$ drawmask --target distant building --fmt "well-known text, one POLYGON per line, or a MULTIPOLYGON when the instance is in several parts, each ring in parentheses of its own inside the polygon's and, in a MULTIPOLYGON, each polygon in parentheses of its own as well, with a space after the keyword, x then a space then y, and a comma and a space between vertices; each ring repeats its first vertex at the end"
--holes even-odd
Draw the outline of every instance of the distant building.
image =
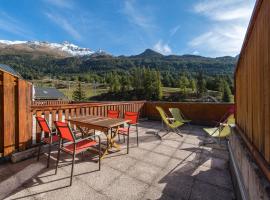
POLYGON ((33 89, 33 99, 36 100, 67 100, 67 97, 61 92, 55 88, 51 88, 39 87, 34 86, 33 89))
POLYGON ((207 95, 209 96, 205 96, 197 100, 197 102, 218 102, 218 101, 215 97, 211 96, 207 95))

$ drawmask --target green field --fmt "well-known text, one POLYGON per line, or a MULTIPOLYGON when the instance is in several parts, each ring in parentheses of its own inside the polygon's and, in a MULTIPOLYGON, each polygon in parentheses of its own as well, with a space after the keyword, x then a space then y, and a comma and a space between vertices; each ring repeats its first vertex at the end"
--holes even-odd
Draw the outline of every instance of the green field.
MULTIPOLYGON (((32 81, 36 86, 45 87, 54 87, 58 89, 59 91, 63 92, 64 95, 68 97, 68 99, 72 100, 72 96, 73 92, 76 88, 78 83, 74 81, 69 81, 55 80, 46 79, 42 80, 36 80, 32 81)), ((85 93, 87 99, 94 96, 104 93, 105 93, 109 90, 105 87, 97 87, 95 90, 91 83, 82 83, 82 88, 85 93)))
MULTIPOLYGON (((37 86, 44 87, 54 87, 58 89, 60 91, 70 100, 72 100, 72 96, 73 92, 76 88, 78 83, 75 81, 67 81, 51 79, 44 79, 42 80, 35 80, 31 81, 37 86)), ((107 93, 109 89, 105 85, 101 85, 95 89, 91 83, 86 83, 82 82, 81 84, 86 96, 86 100, 92 97, 97 96, 103 93, 107 93)), ((181 92, 181 88, 163 87, 162 88, 164 98, 173 95, 177 94, 181 92)), ((209 90, 206 94, 215 97, 220 100, 221 96, 220 92, 215 91, 211 91, 209 90)), ((189 94, 193 93, 190 89, 186 89, 189 94)), ((232 95, 232 99, 233 101, 233 97, 232 95)))

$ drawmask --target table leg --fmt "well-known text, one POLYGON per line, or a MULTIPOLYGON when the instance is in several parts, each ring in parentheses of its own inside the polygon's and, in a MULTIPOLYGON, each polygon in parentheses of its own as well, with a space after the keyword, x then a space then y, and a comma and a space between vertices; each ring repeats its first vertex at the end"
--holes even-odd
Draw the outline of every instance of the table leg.
POLYGON ((112 135, 112 137, 110 139, 111 147, 113 147, 117 149, 118 150, 120 150, 120 145, 115 142, 115 138, 117 137, 119 130, 119 126, 118 126, 115 132, 113 133, 115 134, 111 133, 112 135))

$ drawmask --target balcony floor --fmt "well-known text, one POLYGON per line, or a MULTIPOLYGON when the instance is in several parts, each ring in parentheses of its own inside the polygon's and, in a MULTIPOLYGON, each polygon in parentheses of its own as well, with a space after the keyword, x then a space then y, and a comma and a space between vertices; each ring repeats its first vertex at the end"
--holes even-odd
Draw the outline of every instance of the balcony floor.
MULTIPOLYGON (((139 132, 139 147, 136 146, 136 140, 133 136, 130 141, 131 146, 129 155, 126 154, 125 144, 121 145, 124 150, 108 155, 102 162, 101 171, 96 171, 99 166, 85 155, 83 159, 78 155, 74 173, 73 186, 68 188, 71 165, 64 166, 64 163, 70 161, 70 157, 64 154, 61 157, 60 167, 57 175, 54 175, 54 163, 56 156, 55 150, 52 155, 51 166, 49 169, 45 169, 46 156, 41 156, 41 162, 44 166, 41 172, 36 175, 26 182, 20 185, 7 199, 113 199, 169 199, 167 200, 175 199, 194 200, 198 199, 217 200, 228 200, 234 198, 234 194, 231 180, 231 176, 228 167, 228 151, 223 148, 200 147, 199 143, 205 140, 205 134, 200 126, 192 126, 191 130, 187 127, 183 127, 182 131, 184 136, 182 138, 172 132, 161 141, 157 137, 152 134, 161 127, 159 122, 146 121, 140 123, 139 132)), ((38 164, 35 159, 30 159, 16 164, 7 164, 0 166, 0 172, 6 171, 16 175, 27 166, 29 171, 33 166, 38 164)), ((14 184, 20 183, 20 180, 14 179, 14 184)), ((5 176, 0 177, 3 180, 5 176)))

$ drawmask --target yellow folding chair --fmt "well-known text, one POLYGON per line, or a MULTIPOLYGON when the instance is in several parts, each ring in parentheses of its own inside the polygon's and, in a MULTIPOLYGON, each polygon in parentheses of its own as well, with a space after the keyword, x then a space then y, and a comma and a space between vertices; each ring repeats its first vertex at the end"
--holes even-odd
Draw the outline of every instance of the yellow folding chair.
POLYGON ((179 108, 169 108, 170 113, 171 113, 173 118, 175 121, 179 121, 183 123, 188 125, 188 126, 191 131, 191 126, 190 124, 191 120, 187 119, 179 108))
MULTIPOLYGON (((231 114, 224 123, 220 123, 218 127, 212 128, 203 128, 203 129, 208 135, 209 136, 218 143, 221 144, 221 139, 224 138, 228 137, 231 134, 230 125, 234 125, 235 123, 235 121, 234 114, 231 114), (217 141, 218 139, 218 142, 217 141)), ((204 144, 206 144, 205 142, 204 144)))
POLYGON ((163 125, 163 128, 158 131, 157 131, 156 135, 161 139, 165 136, 172 131, 173 132, 182 137, 181 133, 179 129, 182 125, 184 125, 185 124, 179 121, 170 121, 168 117, 165 112, 161 107, 157 106, 156 108, 158 111, 161 117, 162 121, 166 126, 164 127, 163 125), (166 134, 165 134, 161 136, 160 137, 159 132, 161 132, 162 131, 166 131, 166 134))

